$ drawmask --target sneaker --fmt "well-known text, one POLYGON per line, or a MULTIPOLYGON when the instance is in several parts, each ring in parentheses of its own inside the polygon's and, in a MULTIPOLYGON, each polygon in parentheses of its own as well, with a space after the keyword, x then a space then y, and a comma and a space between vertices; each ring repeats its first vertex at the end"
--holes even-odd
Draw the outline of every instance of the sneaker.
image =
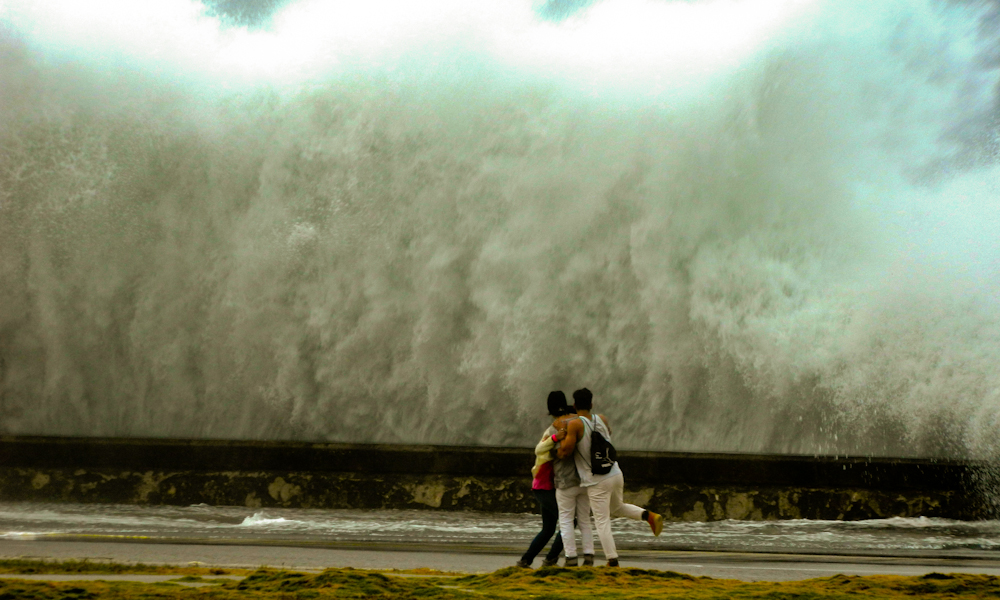
POLYGON ((661 534, 663 526, 663 517, 659 514, 649 511, 647 521, 651 528, 653 534, 658 537, 661 534))
POLYGON ((578 557, 566 557, 564 564, 564 567, 569 568, 574 568, 579 566, 578 557))
POLYGON ((547 558, 542 560, 541 567, 549 567, 558 566, 558 558, 554 559, 555 560, 550 560, 547 558))
POLYGON ((608 560, 607 565, 609 567, 619 567, 619 562, 618 558, 613 558, 608 560))
POLYGON ((519 560, 516 564, 517 567, 531 569, 531 563, 529 563, 523 560, 519 560))
POLYGON ((583 566, 588 567, 593 567, 594 565, 594 555, 592 554, 586 554, 585 553, 584 558, 583 566))

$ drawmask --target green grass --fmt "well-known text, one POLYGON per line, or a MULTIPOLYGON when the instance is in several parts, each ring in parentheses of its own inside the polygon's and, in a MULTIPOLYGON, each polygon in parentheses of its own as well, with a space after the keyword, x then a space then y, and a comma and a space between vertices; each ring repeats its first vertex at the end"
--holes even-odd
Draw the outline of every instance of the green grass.
POLYGON ((0 559, 0 574, 153 574, 208 575, 241 574, 251 572, 244 570, 222 569, 211 569, 207 568, 147 565, 140 563, 125 564, 112 562, 79 560, 59 561, 18 559, 0 559))
POLYGON ((253 572, 241 581, 189 577, 181 579, 216 584, 198 588, 184 587, 170 583, 146 584, 127 582, 86 582, 56 583, 10 580, 0 580, 0 600, 28 599, 35 600, 78 599, 165 600, 310 599, 461 600, 478 599, 517 600, 567 600, 575 598, 610 600, 682 599, 688 600, 755 599, 768 600, 791 599, 937 599, 944 598, 967 599, 1000 598, 1000 578, 990 576, 932 574, 920 577, 882 576, 855 577, 842 575, 794 582, 746 582, 698 577, 667 571, 595 568, 525 570, 511 567, 487 574, 458 577, 440 577, 402 578, 379 572, 350 569, 330 569, 318 574, 262 569, 253 572))

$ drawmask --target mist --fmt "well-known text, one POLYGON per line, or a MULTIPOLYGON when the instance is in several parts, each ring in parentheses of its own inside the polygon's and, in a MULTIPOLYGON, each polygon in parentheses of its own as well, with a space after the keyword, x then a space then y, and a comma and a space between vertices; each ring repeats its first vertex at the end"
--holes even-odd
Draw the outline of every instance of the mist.
POLYGON ((249 16, 187 0, 88 3, 11 1, 0 7, 0 434, 324 440, 350 442, 525 445, 544 427, 547 392, 589 387, 623 449, 991 457, 1000 452, 1000 303, 1000 188, 997 5, 920 1, 606 0, 562 11, 552 2, 276 2, 249 16))

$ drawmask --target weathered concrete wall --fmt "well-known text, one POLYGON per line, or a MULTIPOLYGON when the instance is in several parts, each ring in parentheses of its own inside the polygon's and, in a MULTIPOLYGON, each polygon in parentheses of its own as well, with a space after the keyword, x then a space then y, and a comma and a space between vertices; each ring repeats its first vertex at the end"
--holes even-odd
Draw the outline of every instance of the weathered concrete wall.
MULTIPOLYGON (((535 510, 528 473, 534 457, 530 449, 172 440, 132 440, 28 437, 0 439, 0 501, 57 501, 187 505, 192 504, 342 508, 418 508, 520 512, 535 510)), ((766 519, 860 519, 905 516, 976 518, 982 515, 971 484, 976 465, 962 462, 855 458, 623 452, 620 461, 626 476, 628 501, 662 512, 671 520, 766 519)))

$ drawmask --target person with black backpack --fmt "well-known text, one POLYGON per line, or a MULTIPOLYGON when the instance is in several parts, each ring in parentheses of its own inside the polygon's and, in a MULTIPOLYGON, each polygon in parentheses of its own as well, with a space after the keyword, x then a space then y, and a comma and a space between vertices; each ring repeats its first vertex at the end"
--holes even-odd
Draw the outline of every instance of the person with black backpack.
POLYGON ((579 418, 568 423, 567 432, 559 447, 558 454, 560 458, 574 456, 582 487, 586 488, 593 513, 598 536, 609 567, 619 567, 618 555, 610 525, 611 519, 623 517, 647 522, 655 536, 659 536, 663 526, 663 520, 661 515, 623 501, 624 478, 616 459, 617 455, 611 441, 611 430, 605 415, 591 415, 593 394, 585 387, 573 393, 574 404, 579 418))

